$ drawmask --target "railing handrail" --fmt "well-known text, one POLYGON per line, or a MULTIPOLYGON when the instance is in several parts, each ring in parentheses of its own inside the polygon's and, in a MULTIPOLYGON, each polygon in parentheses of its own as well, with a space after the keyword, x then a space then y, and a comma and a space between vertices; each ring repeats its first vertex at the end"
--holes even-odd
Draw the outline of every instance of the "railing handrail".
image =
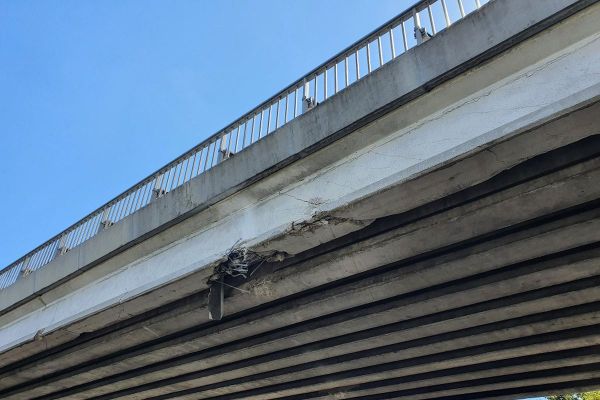
MULTIPOLYGON (((448 12, 448 1, 456 1, 460 14, 460 19, 465 16, 464 2, 469 0, 421 0, 353 43, 235 120, 209 137, 147 176, 90 213, 4 268, 0 270, 0 290, 12 284, 17 278, 9 269, 18 267, 18 274, 40 268, 50 262, 56 255, 61 254, 94 236, 99 232, 101 228, 105 228, 147 205, 153 199, 179 186, 227 158, 232 153, 238 149, 243 125, 242 149, 254 143, 255 123, 256 119, 260 114, 260 122, 257 141, 262 138, 264 114, 268 110, 266 135, 271 133, 288 122, 289 112, 288 108, 290 95, 294 93, 293 119, 311 109, 310 104, 316 104, 319 96, 317 86, 321 76, 323 85, 323 100, 328 99, 327 90, 329 70, 334 68, 334 95, 386 63, 383 56, 382 37, 388 34, 392 59, 411 48, 408 44, 408 39, 405 24, 412 20, 417 44, 426 39, 429 32, 423 33, 419 31, 421 14, 426 11, 429 18, 429 28, 432 35, 436 33, 435 20, 432 9, 436 3, 441 6, 446 28, 451 24, 448 12), (371 65, 371 52, 369 45, 377 40, 379 60, 378 65, 374 70, 371 65), (396 55, 395 48, 394 29, 401 26, 403 50, 396 55), (360 73, 360 51, 366 48, 367 71, 362 77, 360 73), (343 62, 345 70, 343 73, 345 81, 344 87, 338 90, 338 65, 343 62), (356 65, 355 78, 350 83, 349 60, 353 55, 356 65), (282 99, 285 99, 285 115, 283 124, 279 124, 282 99), (302 90, 303 111, 297 113, 298 95, 302 90), (275 128, 270 130, 272 119, 271 112, 274 105, 276 109, 275 128), (42 259, 29 269, 31 260, 42 252, 48 253, 38 257, 42 259), (309 102, 306 109, 304 101, 310 98, 311 84, 314 91, 314 103, 309 102), (250 144, 245 145, 247 139, 245 134, 251 120, 250 144), (70 238, 71 234, 86 225, 85 232, 78 233, 76 238, 70 238), (192 167, 189 178, 185 178, 193 156, 192 167), (180 182, 181 172, 186 161, 184 177, 180 182), (134 203, 125 205, 135 193, 134 203), (179 174, 175 182, 174 175, 180 165, 179 174), (167 173, 166 185, 163 189, 163 181, 167 173), (232 145, 235 131, 235 147, 232 145), (112 208, 118 205, 118 212, 112 208), (197 155, 199 162, 195 167, 197 155), (173 179, 169 188, 169 179, 173 179), (193 169, 198 170, 194 176, 193 169), (220 148, 217 152, 217 142, 220 148)), ((471 0, 477 10, 481 5, 479 0, 471 0)))

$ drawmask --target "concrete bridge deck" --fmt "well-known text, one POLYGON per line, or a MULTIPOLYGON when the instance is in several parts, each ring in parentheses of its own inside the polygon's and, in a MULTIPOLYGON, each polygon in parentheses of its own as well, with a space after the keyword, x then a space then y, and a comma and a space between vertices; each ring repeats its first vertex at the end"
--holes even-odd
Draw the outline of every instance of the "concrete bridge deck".
POLYGON ((260 141, 164 196, 0 292, 0 399, 396 399, 509 399, 600 387, 600 25, 600 3, 569 0, 528 1, 496 0, 396 59, 260 141), (223 318, 209 320, 209 302, 213 313, 215 287, 224 287, 223 318), (246 262, 248 277, 224 273, 246 262))

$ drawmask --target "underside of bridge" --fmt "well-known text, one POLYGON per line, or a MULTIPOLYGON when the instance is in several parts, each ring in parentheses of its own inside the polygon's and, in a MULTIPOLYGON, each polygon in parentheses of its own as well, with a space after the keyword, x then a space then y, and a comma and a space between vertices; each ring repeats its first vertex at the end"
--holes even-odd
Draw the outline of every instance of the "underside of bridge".
MULTIPOLYGON (((287 258, 258 264, 249 280, 226 278, 226 302, 242 301, 252 295, 274 298, 260 306, 224 316, 223 320, 177 329, 184 321, 206 313, 208 291, 203 291, 51 348, 2 366, 2 399, 310 399, 333 398, 387 399, 398 398, 425 399, 441 398, 474 399, 527 397, 534 394, 600 387, 600 183, 600 104, 592 103, 517 136, 378 196, 387 213, 395 208, 394 200, 430 185, 438 185, 503 158, 508 148, 531 148, 532 143, 562 137, 578 140, 518 163, 475 185, 410 210, 374 219, 356 231, 287 258)), ((334 226, 341 217, 321 219, 321 226, 334 226)), ((296 235, 311 235, 311 226, 302 226, 296 235)), ((347 214, 360 215, 360 203, 347 214)))
MULTIPOLYGON (((314 213, 313 217, 253 246, 236 243, 210 270, 181 279, 81 318, 4 350, 0 356, 0 398, 7 400, 216 399, 513 399, 600 388, 600 84, 591 85, 568 97, 547 101, 517 129, 501 125, 502 135, 421 172, 368 192, 345 205, 314 213), (208 320, 209 303, 212 311, 221 281, 224 295, 222 320, 208 320), (247 257, 249 272, 242 277, 226 267, 247 257), (146 306, 140 313, 126 307, 135 301, 146 306)), ((523 78, 557 67, 569 57, 560 54, 523 78)), ((299 201, 315 208, 325 202, 317 196, 299 201)), ((584 46, 596 58, 599 37, 584 46)), ((492 101, 492 91, 464 104, 492 101)), ((450 118, 455 107, 430 121, 450 118)), ((159 268, 170 268, 168 257, 159 268)), ((472 75, 461 85, 477 80, 472 75)), ((490 75, 499 75, 491 64, 490 75)))

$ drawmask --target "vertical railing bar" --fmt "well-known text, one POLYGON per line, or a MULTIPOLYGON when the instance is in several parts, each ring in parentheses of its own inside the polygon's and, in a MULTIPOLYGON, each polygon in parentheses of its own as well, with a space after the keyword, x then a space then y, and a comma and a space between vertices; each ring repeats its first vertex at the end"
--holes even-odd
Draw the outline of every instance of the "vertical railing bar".
POLYGON ((145 192, 146 184, 142 184, 139 188, 139 195, 136 201, 135 207, 135 211, 138 211, 141 207, 141 206, 145 192))
POLYGON ((264 110, 265 109, 261 110, 260 115, 259 125, 258 138, 259 140, 262 136, 262 130, 264 115, 264 110))
MULTIPOLYGON (((186 182, 186 178, 188 169, 189 168, 189 164, 191 157, 187 157, 185 161, 185 169, 183 170, 182 181, 178 183, 181 184, 182 184, 186 182)), ((182 170, 183 168, 183 161, 182 163, 182 170)))
POLYGON ((414 27, 415 31, 419 30, 421 27, 420 15, 418 11, 415 9, 413 9, 413 19, 414 27))
POLYGON ((48 254, 48 250, 47 246, 42 248, 37 251, 39 254, 39 263, 40 267, 46 265, 46 259, 48 254))
POLYGON ((226 135, 228 139, 225 147, 226 149, 226 157, 228 157, 233 153, 235 152, 235 149, 233 148, 234 144, 233 135, 234 137, 234 130, 230 130, 226 135))
POLYGON ((173 189, 176 189, 178 186, 179 188, 180 178, 182 173, 183 167, 183 160, 181 160, 177 165, 178 168, 177 177, 174 181, 173 184, 173 189))
POLYGON ((190 173, 189 179, 191 180, 192 178, 196 161, 197 153, 199 152, 195 151, 193 155, 192 166, 191 164, 190 173))
POLYGON ((88 239, 94 236, 100 231, 98 228, 101 224, 101 222, 103 218, 103 216, 108 215, 108 209, 104 209, 103 212, 98 214, 93 220, 92 224, 90 224, 90 229, 91 227, 89 234, 88 239))
POLYGON ((334 94, 338 93, 338 61, 336 61, 334 67, 334 94))
POLYGON ((148 183, 145 195, 143 200, 142 207, 144 207, 149 204, 152 198, 153 190, 155 186, 155 181, 156 181, 158 177, 157 177, 148 183))
POLYGON ((285 125, 288 121, 288 109, 289 97, 290 93, 287 93, 285 97, 284 119, 284 123, 285 125))
POLYGON ((97 216, 97 214, 95 214, 94 217, 90 218, 85 224, 85 228, 83 236, 83 241, 86 241, 90 236, 88 235, 92 232, 91 228, 95 219, 97 216))
POLYGON ((451 21, 449 15, 448 9, 447 7, 446 0, 440 0, 442 5, 443 12, 446 24, 446 28, 450 26, 452 22, 451 21))
POLYGON ((379 59, 379 66, 380 68, 383 64, 383 51, 381 37, 382 36, 378 35, 377 40, 378 49, 379 59))
POLYGON ((255 121, 256 115, 254 115, 251 117, 251 121, 250 138, 250 144, 254 143, 254 139, 255 121))
POLYGON ((233 152, 236 153, 238 152, 240 137, 239 126, 229 132, 231 137, 232 137, 231 141, 233 142, 233 135, 235 131, 235 145, 232 144, 233 148, 233 152))
POLYGON ((118 214, 116 215, 115 222, 119 221, 121 218, 122 210, 124 206, 125 200, 126 197, 123 197, 119 202, 118 210, 118 214))
POLYGON ((206 146, 204 146, 200 149, 199 153, 199 157, 198 166, 196 172, 196 176, 200 175, 203 171, 202 168, 206 146))
POLYGON ((97 217, 94 219, 92 224, 91 225, 91 230, 89 238, 93 237, 101 231, 101 228, 108 227, 108 220, 109 222, 108 215, 111 209, 105 208, 104 208, 102 213, 99 213, 97 217), (106 219, 106 226, 101 222, 106 219))
POLYGON ((87 227, 87 220, 86 222, 80 225, 80 233, 78 239, 78 245, 82 243, 85 239, 85 235, 87 227))
POLYGON ((130 192, 128 199, 125 215, 125 217, 129 216, 131 213, 131 209, 132 203, 134 199, 134 193, 130 192))
POLYGON ((35 270, 38 252, 36 251, 32 253, 29 260, 28 267, 29 270, 35 270))
POLYGON ((271 119, 271 114, 272 104, 271 104, 268 109, 267 127, 266 131, 266 135, 268 135, 270 131, 271 119))
POLYGON ((178 164, 179 170, 177 175, 177 179, 175 181, 175 186, 173 187, 177 188, 180 184, 180 180, 183 170, 183 160, 181 160, 178 164))
POLYGON ((83 241, 84 236, 85 232, 86 224, 83 224, 79 225, 79 233, 77 236, 77 246, 79 246, 83 241))
POLYGON ((219 149, 218 158, 217 162, 220 163, 225 160, 225 156, 227 153, 226 140, 225 136, 227 136, 227 133, 224 133, 222 137, 221 135, 219 149))
POLYGON ((166 171, 159 176, 159 180, 157 181, 158 185, 157 186, 159 195, 161 193, 163 185, 163 181, 166 174, 166 171))
POLYGON ((45 246, 45 253, 43 263, 45 265, 51 262, 54 254, 52 247, 53 247, 53 243, 50 243, 45 246))
POLYGON ((369 75, 372 71, 371 59, 370 50, 370 42, 367 42, 366 46, 367 62, 367 69, 369 75))
POLYGON ((462 1, 463 0, 457 0, 461 17, 461 18, 465 16, 465 12, 464 7, 462 1))
POLYGON ((218 136, 213 143, 213 151, 210 168, 211 166, 211 168, 218 164, 218 153, 219 143, 218 143, 220 138, 218 136))
POLYGON ((127 209, 127 214, 125 215, 129 216, 132 212, 133 205, 135 201, 135 197, 136 193, 135 191, 133 192, 131 192, 129 202, 127 209))
POLYGON ((115 220, 116 210, 118 206, 118 202, 116 200, 115 203, 114 201, 109 209, 109 211, 108 218, 113 221, 115 220))
POLYGON ((159 177, 160 176, 157 176, 149 183, 148 188, 145 199, 144 206, 148 205, 152 200, 154 191, 154 189, 156 186, 156 182, 158 181, 159 177))
POLYGON ((129 195, 128 195, 124 197, 123 198, 121 210, 121 214, 119 216, 119 220, 123 219, 127 211, 127 200, 129 199, 129 195))
POLYGON ((403 39, 403 43, 404 51, 407 51, 408 49, 408 44, 406 32, 405 26, 405 22, 404 19, 401 23, 401 28, 403 39))
POLYGON ((86 222, 80 225, 80 233, 78 239, 78 245, 82 243, 85 239, 85 235, 87 227, 87 220, 86 222))
MULTIPOLYGON (((71 248, 75 247, 76 232, 76 228, 71 230, 70 229, 70 234, 67 249, 68 250, 73 249, 71 248)), ((41 265, 42 258, 40 252, 40 267, 41 265)))
MULTIPOLYGON (((145 191, 146 185, 142 185, 139 189, 139 195, 136 201, 135 208, 136 211, 140 209, 145 193, 145 191)), ((188 164, 189 166, 189 162, 190 158, 188 158, 188 164)), ((185 182, 185 178, 184 176, 184 180, 185 182)))
POLYGON ((475 5, 478 10, 481 6, 481 4, 480 0, 475 0, 475 5))
POLYGON ((172 187, 172 182, 174 179, 174 175, 175 177, 176 170, 175 166, 170 166, 168 172, 168 178, 166 182, 165 189, 165 191, 170 191, 172 187))
POLYGON ((123 197, 123 198, 119 200, 117 204, 118 204, 117 210, 115 216, 115 222, 118 222, 120 219, 121 214, 124 203, 125 197, 123 197))
POLYGON ((101 223, 105 219, 108 226, 109 217, 108 216, 110 213, 110 209, 109 207, 105 207, 102 212, 97 215, 100 217, 95 218, 93 223, 91 227, 90 238, 94 236, 99 232, 101 227, 103 228, 105 226, 101 223))
POLYGON ((152 194, 154 193, 154 189, 157 181, 158 181, 158 176, 148 183, 148 189, 146 189, 146 196, 144 196, 144 202, 142 207, 144 207, 148 205, 152 200, 152 194))
POLYGON ((281 98, 278 98, 275 108, 276 115, 275 116, 275 126, 274 130, 278 129, 279 125, 279 114, 280 104, 281 98))
MULTIPOLYGON (((62 252, 63 254, 70 249, 70 244, 72 240, 72 236, 73 232, 72 230, 68 230, 66 236, 65 234, 65 239, 63 243, 63 248, 62 252)), ((41 255, 39 251, 37 251, 37 255, 36 266, 39 267, 41 259, 41 255)))
POLYGON ((87 236, 90 229, 89 229, 92 224, 93 218, 98 214, 94 214, 94 216, 93 217, 88 219, 83 225, 82 239, 82 243, 86 241, 88 236, 87 236))
MULTIPOLYGON (((71 241, 69 248, 70 249, 76 246, 77 244, 78 231, 79 227, 77 227, 72 230, 71 241)), ((40 257, 40 261, 42 261, 42 254, 40 257)))
POLYGON ((40 265, 42 266, 47 264, 47 256, 49 255, 49 251, 48 246, 46 246, 39 250, 40 256, 40 265))
POLYGON ((136 212, 141 208, 140 206, 142 202, 145 193, 144 188, 145 190, 145 185, 143 185, 138 188, 138 193, 134 206, 134 212, 136 212))
POLYGON ((294 91, 294 118, 298 117, 297 116, 298 102, 298 93, 299 89, 297 86, 294 91))
POLYGON ((168 191, 171 191, 173 187, 173 181, 175 180, 175 176, 177 172, 177 165, 173 165, 175 166, 171 166, 169 172, 169 180, 167 188, 168 191))
POLYGON ((209 149, 209 159, 207 159, 207 162, 205 172, 210 169, 213 163, 214 151, 216 145, 215 141, 212 141, 210 144, 211 147, 209 149))
POLYGON ((324 95, 323 100, 326 100, 328 96, 327 95, 327 88, 328 84, 327 73, 328 71, 326 67, 323 73, 324 79, 324 95))
POLYGON ((212 163, 212 161, 214 141, 209 143, 207 152, 207 156, 204 168, 204 172, 205 172, 210 169, 210 167, 212 163))
POLYGON ((57 248, 59 242, 57 241, 59 240, 55 240, 51 242, 49 248, 50 253, 48 258, 48 262, 50 262, 54 260, 57 254, 56 248, 57 248))
POLYGON ((314 77, 314 99, 316 103, 318 100, 318 79, 319 73, 317 72, 314 77))
POLYGON ((94 216, 90 218, 84 223, 85 227, 83 234, 83 242, 84 242, 90 237, 88 236, 91 231, 91 227, 95 218, 97 215, 98 214, 94 214, 94 216))
POLYGON ((129 212, 129 205, 131 201, 131 192, 126 198, 125 204, 122 217, 121 219, 127 217, 129 212))
MULTIPOLYGON (((360 69, 360 59, 359 54, 360 48, 355 51, 355 58, 356 76, 356 80, 358 80, 361 78, 360 69)), ((347 61, 347 58, 346 59, 347 61)))
POLYGON ((176 164, 170 168, 170 173, 168 190, 170 191, 173 189, 173 185, 176 178, 178 164, 176 164))
POLYGON ((222 136, 218 136, 215 142, 215 150, 212 167, 213 165, 213 167, 219 164, 221 161, 220 153, 222 140, 222 136))
POLYGON ((432 33, 434 36, 437 32, 433 15, 432 11, 431 2, 428 2, 427 4, 428 14, 432 31, 432 33))
POLYGON ((80 233, 80 226, 77 226, 77 227, 73 229, 73 235, 71 243, 70 248, 72 248, 78 245, 78 241, 80 233))
MULTIPOLYGON (((242 139, 242 148, 243 150, 246 146, 246 136, 247 126, 247 122, 243 124, 244 127, 242 139)), ((238 130, 241 129, 241 124, 239 128, 238 126, 238 130)))
POLYGON ((390 46, 391 50, 392 58, 393 59, 396 57, 395 44, 394 40, 393 27, 389 29, 390 46))
POLYGON ((110 220, 114 221, 116 218, 116 214, 118 206, 118 201, 114 201, 109 209, 109 214, 108 216, 110 220))
POLYGON ((85 220, 87 221, 83 224, 82 225, 82 232, 80 240, 80 244, 84 242, 86 239, 88 230, 90 225, 91 225, 90 220, 85 220))
POLYGON ((170 192, 173 188, 173 184, 176 178, 177 172, 177 168, 178 164, 175 164, 175 165, 171 167, 170 171, 169 184, 168 189, 170 192))
POLYGON ((139 188, 135 190, 134 195, 134 199, 131 208, 131 213, 133 213, 138 210, 137 205, 139 201, 139 197, 141 196, 141 187, 137 187, 139 188))
POLYGON ((349 60, 348 56, 346 56, 344 61, 345 75, 345 87, 346 89, 349 85, 349 60))
POLYGON ((206 162, 205 151, 207 148, 207 146, 203 146, 201 149, 200 153, 200 157, 198 165, 197 174, 198 175, 199 175, 204 171, 203 166, 205 163, 206 162))

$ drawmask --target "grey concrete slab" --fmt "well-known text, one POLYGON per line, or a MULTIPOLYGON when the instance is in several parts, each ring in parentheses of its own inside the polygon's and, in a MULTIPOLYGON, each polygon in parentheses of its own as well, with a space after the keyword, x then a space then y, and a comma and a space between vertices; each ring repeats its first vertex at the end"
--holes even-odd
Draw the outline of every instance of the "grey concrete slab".
MULTIPOLYGON (((544 193, 542 192, 538 192, 536 189, 536 193, 539 195, 544 195, 544 193)), ((28 370, 27 372, 30 373, 33 371, 29 369, 28 370)), ((417 286, 412 285, 414 286, 410 286, 414 289, 417 286)), ((52 367, 48 366, 49 370, 52 370, 52 367)), ((57 360, 55 362, 59 363, 59 364, 56 365, 60 365, 60 362, 57 360)), ((189 349, 188 345, 187 345, 183 347, 186 348, 188 348, 189 349)), ((477 209, 479 207, 474 207, 474 209, 477 209)), ((13 378, 16 377, 13 373, 13 378)), ((574 167, 572 167, 570 168, 575 168, 575 170, 578 170, 574 167)), ((220 334, 222 334, 222 331, 220 331, 220 334)), ((575 277, 574 274, 573 277, 575 277)), ((536 187, 538 186, 533 186, 536 187)), ((111 368, 113 367, 112 365, 111 368)), ((537 189, 539 189, 538 187, 537 189)), ((383 291, 382 293, 384 293, 383 291)), ((421 272, 422 274, 422 271, 421 272)), ((421 278, 422 280, 422 277, 421 278)))

